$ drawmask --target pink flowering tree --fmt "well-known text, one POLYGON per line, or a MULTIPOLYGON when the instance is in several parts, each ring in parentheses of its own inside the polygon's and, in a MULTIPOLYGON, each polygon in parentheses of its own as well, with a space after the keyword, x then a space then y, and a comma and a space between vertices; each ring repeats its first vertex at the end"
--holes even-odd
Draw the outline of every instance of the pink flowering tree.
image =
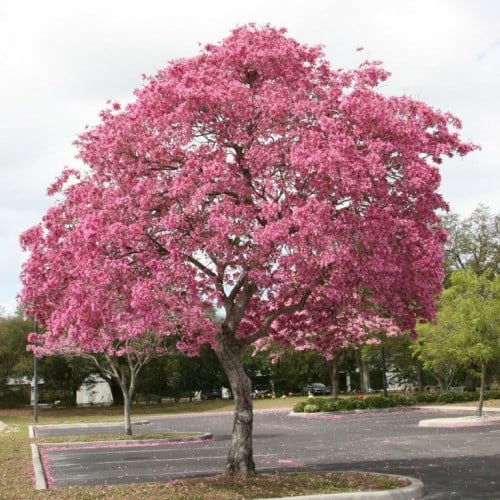
MULTIPOLYGON (((30 229, 21 235, 21 243, 24 249, 30 252, 30 257, 24 265, 21 277, 24 286, 20 297, 26 314, 35 318, 47 331, 41 334, 33 333, 28 337, 36 357, 57 354, 82 357, 90 361, 107 380, 114 379, 122 391, 124 403, 124 426, 126 434, 132 434, 130 408, 140 370, 152 359, 167 354, 168 339, 175 333, 175 323, 166 303, 162 314, 158 315, 153 301, 162 300, 163 296, 145 284, 149 279, 149 270, 140 263, 131 247, 118 247, 112 231, 125 231, 124 221, 115 220, 107 236, 98 233, 99 227, 107 223, 101 218, 106 214, 102 207, 102 191, 96 191, 85 181, 66 188, 62 201, 48 211, 41 224, 30 229), (154 299, 147 295, 148 291, 154 293, 154 299)), ((67 171, 48 191, 52 194, 71 173, 67 171)), ((129 237, 133 239, 134 220, 128 220, 126 228, 129 237)))
MULTIPOLYGON (((72 244, 108 247, 105 266, 84 260, 84 273, 105 274, 110 285, 114 280, 106 265, 129 268, 132 263, 145 272, 120 276, 133 297, 134 311, 123 320, 141 323, 143 315, 161 323, 167 314, 176 318, 178 347, 194 354, 201 343, 212 344, 230 381, 235 407, 233 431, 225 473, 244 475, 253 474, 251 384, 240 359, 245 346, 253 343, 258 349, 273 341, 297 347, 312 346, 327 353, 341 345, 365 342, 374 329, 413 329, 417 318, 434 316, 434 300, 441 291, 443 234, 435 211, 447 207, 438 192, 440 178, 437 166, 444 156, 463 155, 475 148, 459 140, 459 120, 408 97, 385 97, 375 88, 389 76, 378 62, 366 62, 353 71, 332 70, 319 47, 307 47, 288 37, 284 30, 249 25, 234 30, 221 44, 206 46, 198 56, 172 62, 135 92, 136 100, 123 109, 116 102, 101 114, 101 124, 88 130, 78 138, 79 155, 88 168, 80 181, 83 205, 92 207, 96 223, 85 224, 72 244)), ((84 295, 89 308, 95 307, 91 281, 84 295)), ((89 329, 96 344, 102 343, 103 331, 89 329)), ((63 308, 56 300, 46 310, 63 308)), ((65 256, 59 255, 57 266, 65 266, 65 256)))

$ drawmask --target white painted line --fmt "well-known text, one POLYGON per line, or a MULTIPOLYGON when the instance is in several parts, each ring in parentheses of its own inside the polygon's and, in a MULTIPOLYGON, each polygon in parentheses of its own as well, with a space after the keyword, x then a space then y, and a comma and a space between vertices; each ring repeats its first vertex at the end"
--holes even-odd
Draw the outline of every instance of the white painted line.
MULTIPOLYGON (((216 460, 226 459, 228 455, 224 455, 220 456, 206 456, 194 457, 172 458, 161 458, 145 459, 143 458, 135 460, 130 460, 122 461, 124 460, 102 461, 97 462, 100 465, 110 465, 117 464, 126 465, 135 463, 139 463, 144 464, 150 462, 154 463, 184 461, 216 460)), ((60 465, 55 464, 51 461, 51 469, 54 470, 59 468, 63 468, 77 466, 81 465, 78 463, 71 464, 64 463, 60 465)), ((276 454, 264 454, 260 455, 254 455, 255 458, 262 457, 268 458, 273 457, 278 455, 276 454)))

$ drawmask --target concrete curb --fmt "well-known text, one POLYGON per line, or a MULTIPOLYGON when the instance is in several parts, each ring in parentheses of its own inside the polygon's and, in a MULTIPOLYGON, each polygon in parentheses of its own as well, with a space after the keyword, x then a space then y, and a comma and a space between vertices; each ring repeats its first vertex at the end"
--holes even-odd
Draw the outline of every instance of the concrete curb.
POLYGON ((43 489, 47 489, 47 485, 45 477, 38 447, 36 444, 32 443, 31 445, 32 459, 34 470, 35 485, 35 489, 39 490, 43 489))
POLYGON ((192 436, 183 438, 167 439, 169 438, 149 439, 123 440, 113 440, 111 441, 107 440, 99 441, 79 441, 56 443, 58 442, 48 443, 38 443, 37 446, 44 448, 67 448, 76 447, 80 448, 100 446, 111 445, 115 446, 124 445, 141 445, 153 443, 175 444, 203 441, 209 440, 213 439, 213 434, 209 433, 200 433, 200 436, 192 436))
MULTIPOLYGON (((364 492, 332 493, 328 494, 308 495, 273 498, 266 500, 363 500, 374 499, 397 500, 414 500, 423 498, 424 492, 424 486, 422 481, 412 477, 389 474, 369 473, 375 475, 380 475, 409 480, 411 484, 404 487, 388 490, 384 490, 364 492)), ((359 472, 357 471, 346 471, 349 472, 359 472)))
MULTIPOLYGON (((430 428, 459 428, 479 426, 487 426, 500 424, 500 408, 492 407, 483 407, 483 415, 480 417, 476 415, 459 416, 455 417, 437 418, 426 419, 419 421, 418 426, 430 428)), ((465 411, 476 412, 476 406, 440 405, 433 405, 429 406, 420 406, 416 408, 437 411, 465 411)))
MULTIPOLYGON (((430 405, 424 406, 418 405, 420 406, 414 406, 413 408, 421 409, 425 410, 446 411, 470 411, 475 413, 477 409, 477 406, 453 405, 430 405)), ((493 407, 483 406, 483 413, 491 413, 500 412, 500 407, 493 407)))
POLYGON ((427 419, 419 421, 419 427, 438 428, 458 428, 480 426, 500 425, 500 416, 465 416, 463 417, 439 418, 431 419, 427 419))
MULTIPOLYGON (((33 428, 33 438, 36 434, 36 428, 40 427, 41 428, 51 429, 58 428, 66 429, 77 428, 105 427, 124 426, 123 421, 118 421, 114 422, 92 423, 73 423, 51 424, 35 424, 30 426, 30 428, 33 428)), ((139 421, 133 421, 131 425, 146 425, 151 423, 150 420, 143 420, 139 421)))
POLYGON ((397 407, 381 408, 364 409, 346 410, 340 410, 325 412, 294 412, 293 410, 289 412, 288 416, 295 417, 310 417, 327 415, 332 416, 339 416, 337 417, 352 415, 357 415, 381 413, 394 413, 399 412, 403 410, 412 411, 419 408, 414 406, 395 406, 397 407))

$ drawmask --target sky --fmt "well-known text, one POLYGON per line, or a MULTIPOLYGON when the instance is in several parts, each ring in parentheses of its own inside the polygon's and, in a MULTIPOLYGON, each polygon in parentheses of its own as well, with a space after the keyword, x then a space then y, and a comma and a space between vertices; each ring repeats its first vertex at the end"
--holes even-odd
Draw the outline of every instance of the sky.
POLYGON ((66 166, 79 167, 73 142, 86 126, 98 124, 98 115, 109 99, 125 103, 133 100, 133 90, 142 85, 142 74, 153 75, 174 59, 195 56, 206 43, 216 43, 227 37, 232 29, 250 22, 288 28, 288 34, 303 44, 322 45, 333 68, 354 68, 366 59, 382 61, 393 76, 383 84, 383 92, 392 95, 409 95, 438 109, 451 112, 463 121, 462 138, 481 146, 481 150, 443 163, 441 191, 452 211, 466 217, 481 203, 489 206, 494 214, 500 211, 500 2, 493 0, 187 0, 178 1, 153 0, 0 0, 0 309, 5 314, 14 313, 20 287, 19 274, 25 258, 19 246, 19 234, 39 222, 54 200, 46 196, 46 189, 66 166))

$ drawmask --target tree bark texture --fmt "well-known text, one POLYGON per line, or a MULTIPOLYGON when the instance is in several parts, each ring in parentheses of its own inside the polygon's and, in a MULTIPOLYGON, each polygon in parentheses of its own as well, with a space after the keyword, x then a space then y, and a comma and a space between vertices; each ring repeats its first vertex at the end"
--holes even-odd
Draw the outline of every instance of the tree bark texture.
POLYGON ((332 391, 332 399, 337 400, 339 396, 340 392, 340 379, 339 381, 340 373, 340 366, 344 360, 345 354, 342 352, 337 352, 333 358, 330 362, 332 391))
POLYGON ((486 370, 487 366, 486 363, 482 363, 481 368, 480 394, 477 410, 477 416, 481 417, 483 413, 484 395, 485 391, 486 379, 486 370))
POLYGON ((367 394, 370 386, 369 368, 367 360, 363 358, 361 350, 356 350, 356 356, 360 377, 360 388, 362 393, 367 394))
POLYGON ((227 458, 225 470, 225 475, 234 475, 245 477, 255 474, 255 464, 253 458, 253 445, 252 441, 253 423, 253 404, 251 396, 251 381, 244 369, 241 357, 243 346, 232 334, 221 329, 216 338, 216 344, 215 351, 229 380, 234 400, 234 416, 231 443, 227 458))
POLYGON ((131 416, 130 412, 131 402, 131 398, 127 393, 124 398, 124 430, 126 435, 132 435, 131 416))

